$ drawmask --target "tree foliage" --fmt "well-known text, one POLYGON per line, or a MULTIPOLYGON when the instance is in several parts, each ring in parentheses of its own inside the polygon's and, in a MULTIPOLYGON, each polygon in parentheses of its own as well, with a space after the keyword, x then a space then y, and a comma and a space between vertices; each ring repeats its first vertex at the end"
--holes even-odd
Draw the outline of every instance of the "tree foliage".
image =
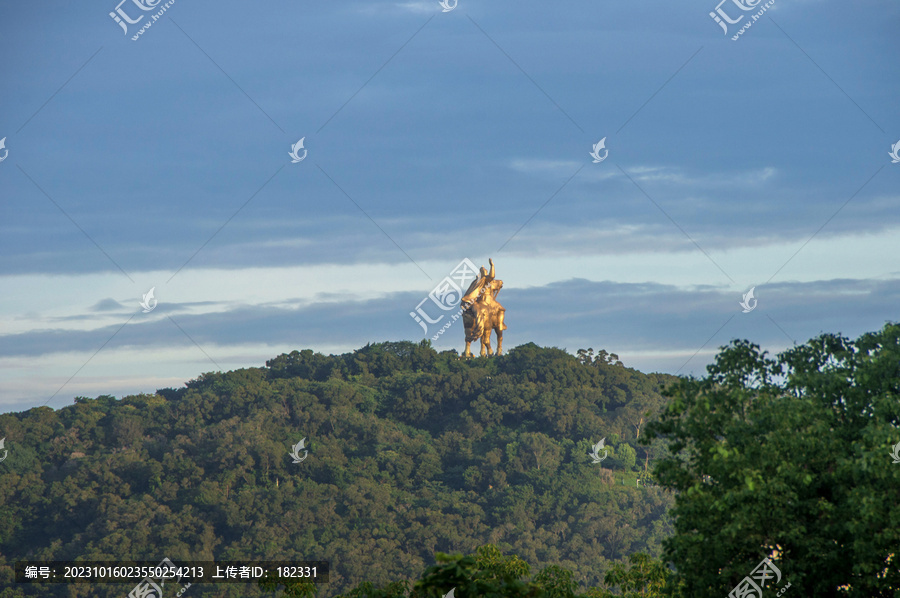
POLYGON ((607 587, 589 587, 585 594, 578 593, 578 586, 571 571, 558 565, 548 565, 529 580, 531 566, 515 555, 503 556, 496 546, 489 544, 478 548, 476 554, 466 555, 437 553, 437 564, 428 568, 410 590, 405 580, 377 587, 369 582, 364 582, 349 592, 336 598, 441 598, 451 596, 455 598, 612 598, 619 595, 612 592, 611 588, 619 587, 626 598, 661 598, 663 589, 671 573, 661 562, 639 552, 629 556, 629 565, 616 564, 606 576, 607 587))
POLYGON ((721 351, 704 380, 682 379, 667 394, 673 400, 660 421, 649 425, 647 436, 670 440, 671 455, 659 463, 655 472, 660 483, 678 491, 674 510, 676 535, 666 541, 666 559, 674 563, 686 596, 724 596, 768 556, 783 575, 779 587, 787 583, 807 596, 896 596, 900 590, 900 570, 897 556, 900 540, 900 468, 890 458, 891 447, 900 441, 900 327, 891 323, 878 332, 866 334, 855 341, 828 333, 772 358, 747 341, 735 341, 721 351))

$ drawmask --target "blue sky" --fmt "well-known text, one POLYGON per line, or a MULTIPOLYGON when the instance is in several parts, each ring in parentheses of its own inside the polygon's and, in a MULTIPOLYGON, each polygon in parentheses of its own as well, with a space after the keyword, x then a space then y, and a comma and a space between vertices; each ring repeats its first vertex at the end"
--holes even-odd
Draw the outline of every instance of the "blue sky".
MULTIPOLYGON (((110 16, 118 2, 0 3, 0 138, 6 137, 0 175, 0 411, 71 404, 73 397, 139 393, 182 384, 204 372, 254 366, 293 348, 340 354, 377 341, 429 338, 409 314, 464 257, 481 266, 493 258, 505 287, 497 298, 507 309, 506 349, 528 342, 568 349, 604 348, 639 370, 702 374, 720 345, 744 337, 775 353, 826 331, 855 336, 895 320, 900 298, 900 166, 887 154, 900 139, 900 64, 895 58, 900 4, 885 2, 834 3, 776 0, 736 41, 731 38, 765 3, 744 11, 732 0, 720 6, 736 23, 726 35, 710 16, 717 2, 489 2, 463 0, 446 13, 437 1, 193 3, 176 0, 136 41, 131 38, 166 3, 128 0, 119 8, 134 21, 126 35, 110 16), (604 136, 608 157, 595 164, 588 152, 604 136), (308 155, 296 164, 287 154, 302 136, 308 155), (752 286, 759 304, 746 314, 738 303, 752 286), (144 314, 139 301, 153 287, 157 308, 144 314)), ((456 324, 433 343, 437 349, 463 348, 461 325, 456 324)))

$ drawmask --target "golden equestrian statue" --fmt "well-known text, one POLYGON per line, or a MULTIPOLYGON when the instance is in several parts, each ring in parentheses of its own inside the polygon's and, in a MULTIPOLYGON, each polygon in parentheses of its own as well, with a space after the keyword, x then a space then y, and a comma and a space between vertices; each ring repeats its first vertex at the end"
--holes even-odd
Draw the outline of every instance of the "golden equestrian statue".
POLYGON ((461 300, 462 314, 465 330, 465 338, 466 344, 464 357, 472 357, 470 346, 473 341, 480 339, 481 343, 481 357, 494 355, 490 344, 491 331, 497 332, 497 355, 502 355, 502 345, 503 331, 508 327, 504 324, 505 308, 496 301, 496 297, 503 286, 503 281, 495 279, 495 270, 493 261, 489 259, 490 267, 490 272, 483 265, 480 269, 480 277, 474 280, 461 300))

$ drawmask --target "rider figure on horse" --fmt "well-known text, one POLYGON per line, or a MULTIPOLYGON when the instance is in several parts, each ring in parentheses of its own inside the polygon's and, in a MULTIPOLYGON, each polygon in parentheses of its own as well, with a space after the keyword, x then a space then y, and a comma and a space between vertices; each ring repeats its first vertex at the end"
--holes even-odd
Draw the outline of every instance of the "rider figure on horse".
POLYGON ((498 355, 502 354, 502 331, 508 329, 504 322, 505 314, 505 308, 496 301, 496 296, 502 288, 504 281, 495 279, 495 268, 491 258, 489 272, 483 265, 480 270, 481 276, 472 283, 461 300, 461 304, 464 310, 463 317, 466 333, 466 356, 471 356, 470 343, 481 338, 481 356, 491 355, 490 336, 492 330, 497 333, 498 341, 498 355))

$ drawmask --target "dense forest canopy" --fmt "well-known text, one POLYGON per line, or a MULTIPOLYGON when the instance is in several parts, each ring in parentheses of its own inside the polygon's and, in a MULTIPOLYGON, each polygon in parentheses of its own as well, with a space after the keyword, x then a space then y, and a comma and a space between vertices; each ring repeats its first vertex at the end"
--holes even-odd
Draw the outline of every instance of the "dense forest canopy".
MULTIPOLYGON (((368 581, 377 585, 417 578, 439 552, 473 552, 491 543, 530 562, 565 567, 578 587, 599 586, 612 565, 639 551, 658 556, 673 527, 667 514, 673 494, 653 484, 648 472, 664 449, 638 443, 645 423, 665 405, 661 390, 675 379, 667 375, 647 375, 625 367, 614 354, 584 350, 573 356, 562 350, 527 344, 497 358, 461 360, 455 351, 437 353, 427 342, 375 343, 348 354, 327 356, 307 350, 277 356, 263 367, 204 374, 180 388, 124 397, 76 398, 74 405, 56 410, 45 407, 0 416, 0 429, 10 453, 0 473, 0 596, 121 596, 130 590, 117 585, 12 585, 12 565, 17 560, 161 560, 290 559, 331 561, 331 581, 321 592, 332 596, 368 581), (587 454, 604 437, 606 459, 596 465, 587 454), (288 453, 302 438, 309 457, 296 464, 288 453)), ((195 586, 189 595, 262 595, 255 586, 195 586)))
POLYGON ((553 598, 783 596, 897 597, 900 590, 900 325, 888 324, 855 340, 828 333, 771 358, 748 340, 723 346, 704 378, 646 375, 625 367, 614 354, 520 346, 500 358, 461 360, 455 352, 436 353, 428 343, 380 343, 337 357, 304 351, 278 356, 263 367, 203 375, 182 388, 126 397, 77 398, 74 405, 56 411, 45 407, 0 416, 9 456, 0 465, 0 598, 32 596, 124 596, 130 588, 116 586, 11 584, 15 560, 325 560, 331 563, 330 583, 322 587, 302 583, 243 585, 197 584, 188 595, 374 598, 553 598))

